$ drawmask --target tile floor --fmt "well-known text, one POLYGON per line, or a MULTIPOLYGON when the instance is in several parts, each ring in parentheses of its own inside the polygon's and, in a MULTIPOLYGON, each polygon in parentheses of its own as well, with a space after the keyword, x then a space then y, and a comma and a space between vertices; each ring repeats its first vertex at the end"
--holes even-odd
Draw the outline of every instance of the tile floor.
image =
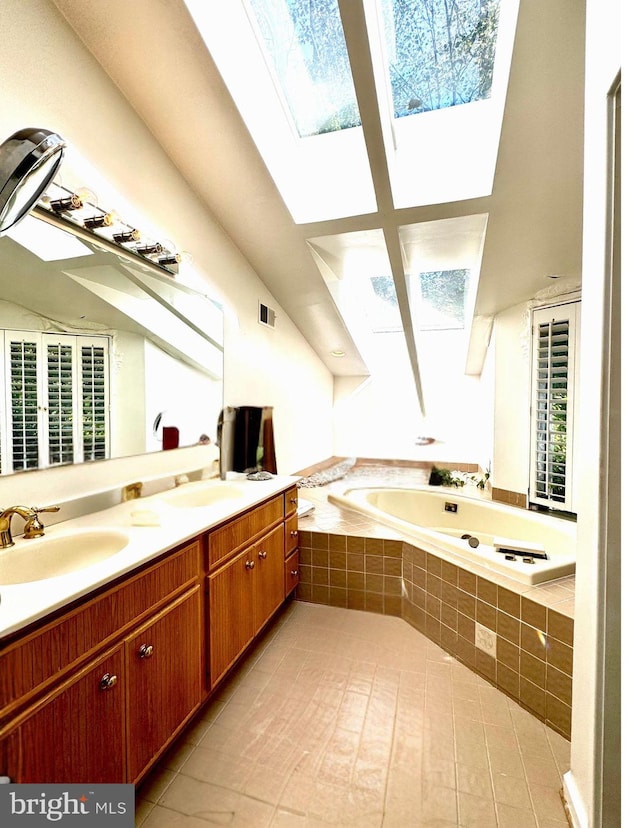
POLYGON ((454 659, 399 618, 291 601, 172 751, 139 791, 135 825, 147 828, 196 828, 214 825, 253 828, 291 826, 344 826, 350 828, 412 828, 416 826, 459 826, 485 828, 566 828, 567 822, 560 796, 561 776, 569 766, 569 743, 454 659))

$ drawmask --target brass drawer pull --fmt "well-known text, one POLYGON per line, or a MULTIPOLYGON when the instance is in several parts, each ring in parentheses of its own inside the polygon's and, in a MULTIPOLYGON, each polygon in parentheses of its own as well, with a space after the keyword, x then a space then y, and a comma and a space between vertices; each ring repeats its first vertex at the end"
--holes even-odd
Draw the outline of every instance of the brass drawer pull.
POLYGON ((255 565, 255 562, 253 561, 246 561, 245 564, 245 566, 247 570, 251 570, 254 569, 255 565))
POLYGON ((138 653, 139 657, 143 659, 145 658, 149 658, 153 655, 154 649, 153 644, 144 644, 139 647, 138 653))
POLYGON ((298 570, 296 569, 291 571, 291 576, 293 577, 297 577, 298 575, 298 570))
POLYGON ((102 677, 100 681, 100 690, 106 690, 111 689, 117 682, 117 675, 113 674, 105 673, 102 677))
POLYGON ((290 503, 293 505, 297 505, 298 501, 297 497, 291 497, 290 499, 290 503))
POLYGON ((290 536, 293 537, 297 537, 298 535, 298 530, 291 530, 290 532, 290 536))
POLYGON ((258 552, 258 557, 263 560, 265 560, 267 557, 267 552, 262 550, 258 552))

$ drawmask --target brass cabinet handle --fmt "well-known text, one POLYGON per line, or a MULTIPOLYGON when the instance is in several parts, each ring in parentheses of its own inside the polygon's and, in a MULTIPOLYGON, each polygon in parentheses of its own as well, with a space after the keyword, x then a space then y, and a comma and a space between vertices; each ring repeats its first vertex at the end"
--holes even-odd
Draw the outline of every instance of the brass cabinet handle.
POLYGON ((140 646, 138 652, 138 656, 143 659, 145 658, 149 658, 153 655, 154 649, 153 644, 144 644, 140 646))
POLYGON ((113 674, 105 673, 102 677, 100 681, 100 690, 107 690, 113 687, 117 682, 117 675, 113 674))
POLYGON ((267 552, 262 550, 258 552, 258 557, 263 560, 267 558, 267 552))
POLYGON ((295 505, 299 502, 298 501, 297 497, 291 497, 290 499, 290 503, 294 505, 295 505))
POLYGON ((291 576, 296 577, 298 576, 298 570, 296 569, 291 571, 291 576))
POLYGON ((297 537, 298 535, 298 530, 291 530, 290 532, 290 536, 293 537, 297 537))
POLYGON ((245 563, 245 566, 247 570, 251 570, 254 569, 255 565, 255 563, 256 562, 247 560, 245 563))

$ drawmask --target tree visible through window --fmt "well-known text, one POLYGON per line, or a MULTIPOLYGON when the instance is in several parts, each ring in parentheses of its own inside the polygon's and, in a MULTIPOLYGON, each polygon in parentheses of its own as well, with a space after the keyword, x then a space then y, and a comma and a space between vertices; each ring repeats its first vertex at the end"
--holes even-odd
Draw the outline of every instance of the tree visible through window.
POLYGON ((499 13, 499 0, 382 0, 385 35, 395 118, 440 109, 485 99, 491 95, 499 13))
POLYGON ((360 118, 337 0, 250 0, 260 38, 274 71, 300 137, 336 131, 361 125, 360 118))

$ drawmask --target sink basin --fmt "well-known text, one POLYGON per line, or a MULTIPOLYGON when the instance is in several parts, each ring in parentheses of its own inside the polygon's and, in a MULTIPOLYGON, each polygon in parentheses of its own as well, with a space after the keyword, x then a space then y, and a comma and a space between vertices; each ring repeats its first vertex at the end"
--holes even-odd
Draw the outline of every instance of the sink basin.
POLYGON ((45 537, 28 540, 18 540, 15 546, 0 552, 0 585, 13 585, 43 580, 78 571, 108 558, 122 550, 130 541, 125 533, 109 530, 91 529, 52 538, 45 537))
POLYGON ((165 503, 176 508, 194 508, 210 506, 225 500, 232 500, 242 497, 246 491, 241 487, 235 484, 215 480, 217 481, 198 482, 182 485, 163 494, 162 498, 165 503))

